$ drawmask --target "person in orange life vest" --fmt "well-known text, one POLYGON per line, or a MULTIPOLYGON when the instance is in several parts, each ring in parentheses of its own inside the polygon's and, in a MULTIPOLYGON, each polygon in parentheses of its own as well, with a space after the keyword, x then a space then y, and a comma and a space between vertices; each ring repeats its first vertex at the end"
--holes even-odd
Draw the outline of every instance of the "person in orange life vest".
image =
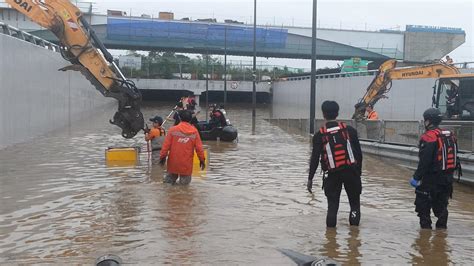
POLYGON ((179 184, 188 185, 191 181, 191 177, 193 166, 193 159, 195 150, 199 158, 201 170, 204 170, 205 164, 205 158, 201 139, 199 133, 195 127, 190 124, 192 117, 191 111, 183 110, 179 112, 181 122, 176 126, 170 128, 164 142, 160 155, 160 164, 164 165, 168 156, 167 169, 167 174, 165 178, 165 183, 175 184, 179 177, 179 184))
POLYGON ((165 130, 160 126, 163 124, 163 118, 159 116, 154 116, 156 117, 150 118, 150 120, 153 124, 153 128, 149 129, 145 129, 145 140, 148 141, 149 141, 161 136, 165 136, 166 134, 165 130))
POLYGON ((373 108, 373 104, 368 104, 366 109, 367 113, 367 120, 379 120, 378 114, 373 108))
POLYGON ((310 166, 307 186, 307 190, 312 194, 313 179, 321 159, 321 167, 324 172, 323 181, 323 188, 327 198, 328 206, 326 221, 327 227, 335 227, 337 222, 337 214, 339 206, 340 195, 343 184, 349 199, 350 209, 349 223, 358 227, 360 220, 360 196, 362 189, 361 180, 362 158, 362 153, 356 130, 352 127, 348 126, 344 123, 336 121, 339 109, 339 105, 334 101, 325 101, 322 105, 322 110, 326 123, 314 136, 312 141, 313 147, 310 162, 310 166))
POLYGON ((155 150, 160 150, 162 146, 164 136, 166 135, 166 131, 160 126, 163 124, 163 118, 159 116, 156 116, 150 119, 151 122, 153 122, 153 127, 149 130, 148 127, 144 130, 145 132, 145 140, 147 141, 151 141, 152 149, 155 150))
POLYGON ((458 155, 458 147, 456 138, 452 132, 438 128, 443 118, 441 112, 435 108, 429 108, 423 114, 426 131, 421 137, 419 144, 419 161, 418 166, 410 182, 411 185, 416 188, 415 209, 418 215, 421 228, 426 229, 431 229, 432 224, 431 217, 431 209, 433 209, 434 214, 438 219, 436 223, 436 229, 442 229, 447 228, 448 212, 447 208, 449 199, 452 194, 452 190, 453 174, 456 169, 460 175, 460 165, 458 155))

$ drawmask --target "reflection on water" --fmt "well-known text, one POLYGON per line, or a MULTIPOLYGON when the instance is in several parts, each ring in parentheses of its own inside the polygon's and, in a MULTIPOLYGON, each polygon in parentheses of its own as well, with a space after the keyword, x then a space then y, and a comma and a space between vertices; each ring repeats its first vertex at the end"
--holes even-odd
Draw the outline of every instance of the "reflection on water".
POLYGON ((359 249, 361 245, 361 241, 359 237, 359 227, 350 227, 348 231, 342 230, 338 230, 334 228, 327 228, 325 235, 324 243, 320 250, 321 255, 334 259, 334 260, 344 262, 350 265, 355 265, 360 264, 359 260, 361 256, 359 249))
POLYGON ((414 243, 412 247, 414 252, 412 255, 412 264, 438 265, 447 265, 452 263, 449 256, 450 248, 447 243, 446 239, 448 235, 445 230, 419 230, 419 234, 414 243), (414 253, 417 252, 418 254, 414 253))
MULTIPOLYGON (((194 178, 189 187, 162 184, 164 170, 155 162, 148 164, 144 153, 142 165, 132 168, 109 168, 105 166, 104 151, 107 146, 143 146, 142 135, 132 140, 122 140, 117 129, 107 123, 110 113, 105 113, 27 143, 17 145, 0 151, 0 264, 41 262, 46 263, 93 263, 95 258, 105 253, 113 253, 121 256, 126 263, 158 264, 226 264, 291 265, 291 261, 279 252, 278 248, 286 248, 317 257, 326 256, 347 264, 446 264, 451 263, 470 264, 474 250, 474 196, 472 188, 457 186, 450 208, 450 218, 447 231, 420 231, 413 204, 415 193, 406 183, 411 172, 385 161, 367 157, 364 164, 361 227, 349 227, 347 219, 349 208, 346 196, 342 194, 337 229, 325 229, 326 202, 323 192, 317 188, 313 196, 304 191, 310 151, 308 139, 296 134, 290 134, 262 119, 267 116, 267 109, 259 108, 256 135, 251 134, 251 113, 247 106, 235 106, 228 109, 229 117, 239 130, 239 143, 206 142, 210 152, 210 164, 205 178, 194 178)), ((145 116, 167 115, 172 104, 158 103, 145 108, 145 116)), ((315 188, 320 184, 320 179, 315 179, 315 188)))

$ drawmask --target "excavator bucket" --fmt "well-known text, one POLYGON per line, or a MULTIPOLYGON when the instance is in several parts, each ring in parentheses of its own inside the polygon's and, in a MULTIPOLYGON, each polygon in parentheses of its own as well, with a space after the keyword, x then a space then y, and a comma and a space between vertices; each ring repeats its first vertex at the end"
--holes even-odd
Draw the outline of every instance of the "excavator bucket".
POLYGON ((132 107, 127 108, 123 108, 118 110, 115 114, 112 121, 111 119, 110 123, 119 127, 123 130, 121 135, 125 138, 133 138, 138 132, 144 128, 144 120, 143 115, 140 110, 132 107))

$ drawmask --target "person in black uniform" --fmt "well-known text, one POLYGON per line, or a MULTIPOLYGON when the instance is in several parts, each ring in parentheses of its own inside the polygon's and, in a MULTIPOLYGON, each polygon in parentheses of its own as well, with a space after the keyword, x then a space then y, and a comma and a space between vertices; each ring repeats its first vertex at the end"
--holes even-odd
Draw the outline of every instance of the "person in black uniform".
POLYGON ((457 155, 458 150, 456 138, 452 132, 440 129, 439 126, 442 120, 442 114, 437 108, 429 108, 423 114, 426 131, 421 137, 419 144, 419 161, 418 166, 410 182, 411 185, 416 188, 415 210, 419 216, 421 229, 432 229, 431 213, 431 209, 433 209, 434 214, 438 219, 436 223, 436 229, 447 229, 448 211, 447 207, 449 198, 452 194, 452 185, 454 170, 460 171, 459 159, 457 155))
POLYGON ((184 107, 182 102, 178 102, 175 107, 174 112, 173 118, 167 118, 168 121, 174 121, 174 124, 175 126, 179 124, 181 121, 179 114, 180 111, 184 110, 184 107))
POLYGON ((339 206, 340 195, 343 184, 348 196, 351 210, 349 217, 350 225, 358 226, 360 221, 360 196, 362 188, 361 181, 362 153, 356 130, 354 128, 336 120, 339 110, 339 105, 334 101, 325 101, 322 105, 322 110, 326 123, 313 138, 313 148, 310 163, 310 167, 307 185, 307 190, 312 193, 313 178, 318 167, 319 161, 321 158, 321 167, 324 172, 323 179, 323 187, 328 203, 328 207, 326 221, 327 227, 335 227, 337 222, 337 214, 339 206))

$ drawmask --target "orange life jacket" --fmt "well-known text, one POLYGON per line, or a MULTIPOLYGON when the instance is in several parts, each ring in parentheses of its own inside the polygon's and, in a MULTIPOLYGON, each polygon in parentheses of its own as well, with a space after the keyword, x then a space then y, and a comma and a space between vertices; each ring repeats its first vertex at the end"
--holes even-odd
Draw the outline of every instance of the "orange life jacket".
POLYGON ((325 126, 320 129, 320 133, 322 134, 323 150, 323 154, 321 158, 321 163, 323 171, 327 171, 332 172, 347 168, 353 166, 357 163, 354 156, 351 145, 349 133, 347 127, 345 123, 339 122, 337 127, 328 128, 325 126))
POLYGON ((367 117, 367 120, 377 120, 379 119, 378 114, 376 111, 373 111, 369 113, 367 117))

